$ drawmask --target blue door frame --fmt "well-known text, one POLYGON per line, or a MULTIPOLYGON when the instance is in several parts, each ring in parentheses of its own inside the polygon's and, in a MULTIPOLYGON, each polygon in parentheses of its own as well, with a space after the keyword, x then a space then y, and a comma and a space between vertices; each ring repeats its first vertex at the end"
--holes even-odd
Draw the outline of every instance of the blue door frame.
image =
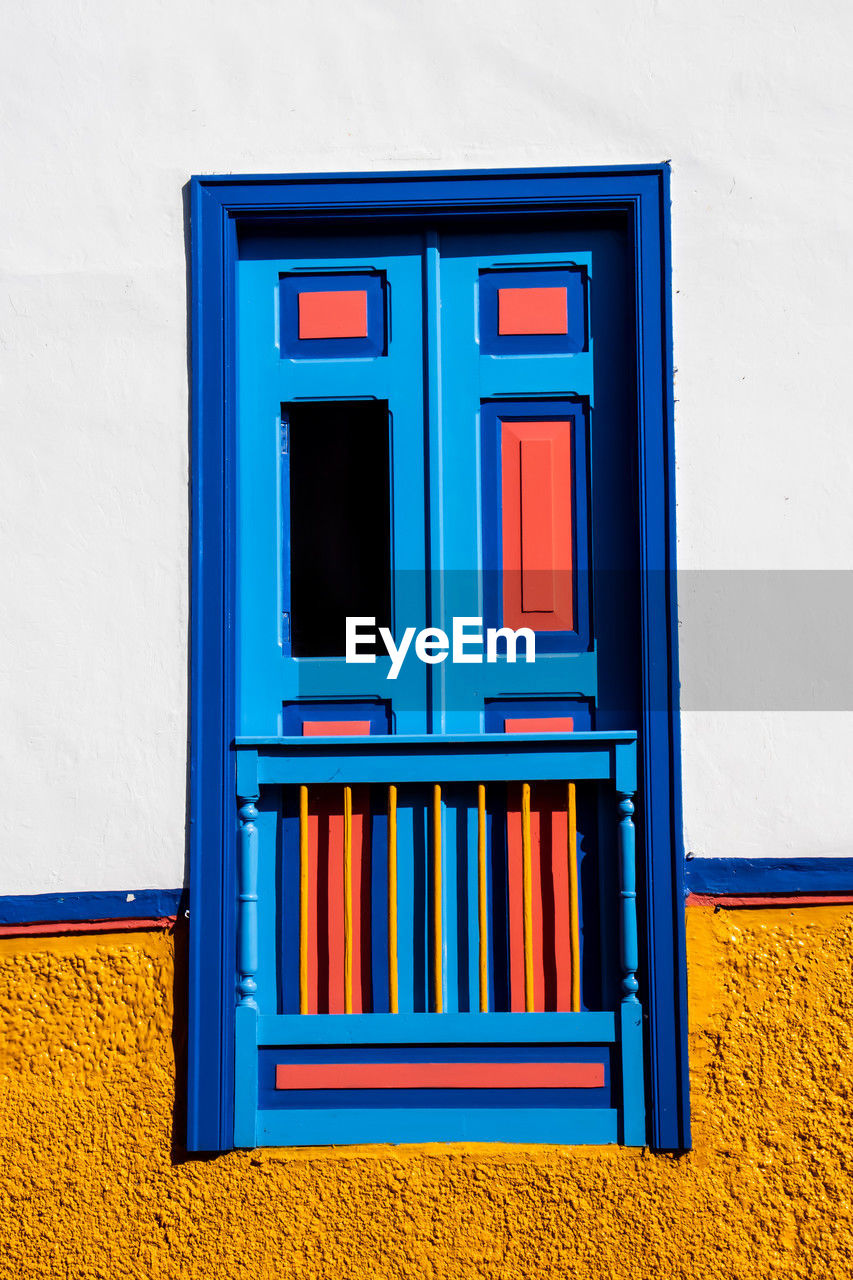
POLYGON ((641 559, 642 721, 641 746, 645 783, 639 815, 646 857, 642 873, 649 1045, 648 1100, 651 1145, 658 1150, 682 1150, 690 1146, 675 578, 675 512, 669 240, 669 171, 666 165, 611 168, 373 174, 199 177, 191 180, 192 364, 192 593, 190 819, 190 981, 188 1119, 187 1143, 190 1150, 223 1150, 233 1146, 236 870, 235 865, 234 545, 235 389, 236 330, 235 285, 239 229, 263 221, 294 231, 378 218, 400 231, 452 213, 456 217, 620 214, 627 218, 633 245, 637 347, 638 461, 637 502, 641 559))

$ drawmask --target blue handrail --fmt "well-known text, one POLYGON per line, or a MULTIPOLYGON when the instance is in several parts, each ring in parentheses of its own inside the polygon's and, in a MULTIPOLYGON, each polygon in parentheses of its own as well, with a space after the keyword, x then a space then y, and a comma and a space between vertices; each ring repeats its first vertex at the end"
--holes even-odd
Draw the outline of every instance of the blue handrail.
POLYGON ((548 781, 612 781, 620 793, 633 794, 637 786, 637 733, 619 732, 457 735, 303 737, 238 737, 234 744, 237 756, 238 794, 245 798, 257 797, 260 784, 389 783, 548 781))

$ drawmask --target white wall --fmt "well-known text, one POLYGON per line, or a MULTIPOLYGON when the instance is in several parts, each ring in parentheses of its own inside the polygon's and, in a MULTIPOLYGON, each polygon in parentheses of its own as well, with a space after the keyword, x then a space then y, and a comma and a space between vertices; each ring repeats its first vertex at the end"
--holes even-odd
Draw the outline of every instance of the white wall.
MULTIPOLYGON (((6 5, 0 63, 3 192, 0 213, 3 465, 0 469, 2 546, 2 893, 177 885, 184 875, 188 570, 186 309, 182 187, 191 173, 673 161, 679 560, 687 569, 850 567, 853 535, 850 237, 853 7, 839 1, 745 0, 617 0, 600 4, 547 0, 240 0, 46 1, 39 5, 6 5)), ((704 709, 703 678, 725 689, 725 670, 745 642, 691 607, 689 590, 682 611, 685 700, 684 787, 687 847, 705 855, 853 854, 846 765, 853 756, 853 714, 836 713, 704 709)))

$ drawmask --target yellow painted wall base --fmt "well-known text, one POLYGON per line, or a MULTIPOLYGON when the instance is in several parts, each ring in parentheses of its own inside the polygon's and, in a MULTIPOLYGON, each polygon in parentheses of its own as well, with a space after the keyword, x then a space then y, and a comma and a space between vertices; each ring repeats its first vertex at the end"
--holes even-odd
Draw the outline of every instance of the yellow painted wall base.
MULTIPOLYGON (((679 1159, 620 1149, 481 1146, 272 1150, 193 1160, 182 1155, 174 1136, 173 939, 153 933, 0 942, 0 1276, 15 1277, 290 1280, 393 1280, 454 1278, 688 1278, 845 1277, 853 1275, 853 1136, 851 1132, 853 908, 823 906, 792 910, 688 911, 692 1103, 695 1151, 679 1159)), ((174 1027, 186 1025, 181 1006, 174 1027)))

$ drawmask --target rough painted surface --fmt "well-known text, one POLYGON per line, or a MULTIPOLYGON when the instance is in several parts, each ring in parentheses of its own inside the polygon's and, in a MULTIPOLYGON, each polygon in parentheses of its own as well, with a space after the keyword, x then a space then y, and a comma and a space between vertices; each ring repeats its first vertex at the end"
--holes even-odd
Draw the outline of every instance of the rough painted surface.
POLYGON ((83 1277, 254 1277, 264 1280, 498 1277, 504 1280, 573 1276, 642 1280, 646 1277, 839 1277, 853 1274, 851 1083, 853 909, 842 906, 777 910, 689 911, 694 1152, 679 1159, 623 1150, 464 1146, 254 1152, 187 1161, 173 1142, 173 939, 157 934, 6 940, 0 943, 0 1098, 0 1277, 83 1277))

